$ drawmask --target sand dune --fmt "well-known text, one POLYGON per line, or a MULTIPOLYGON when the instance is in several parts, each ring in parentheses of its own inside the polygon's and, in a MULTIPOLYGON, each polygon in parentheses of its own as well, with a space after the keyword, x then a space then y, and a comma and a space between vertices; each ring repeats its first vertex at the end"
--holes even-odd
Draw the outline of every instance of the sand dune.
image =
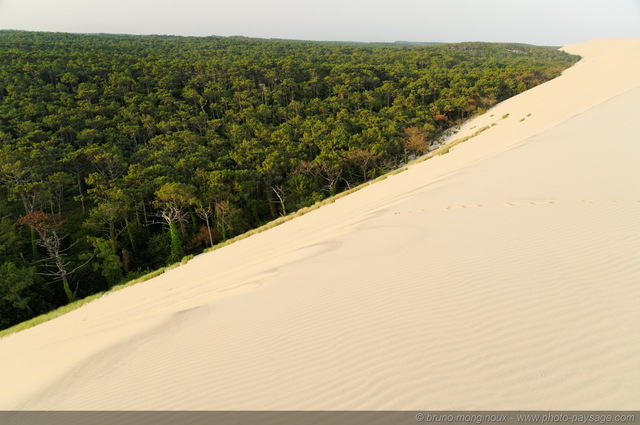
POLYGON ((56 320, 0 340, 0 409, 291 409, 640 409, 640 260, 640 39, 593 41, 564 48, 584 59, 554 80, 507 101, 465 125, 454 137, 464 137, 487 125, 492 127, 445 155, 421 163, 311 213, 217 251, 206 254, 155 279, 106 296, 56 320))

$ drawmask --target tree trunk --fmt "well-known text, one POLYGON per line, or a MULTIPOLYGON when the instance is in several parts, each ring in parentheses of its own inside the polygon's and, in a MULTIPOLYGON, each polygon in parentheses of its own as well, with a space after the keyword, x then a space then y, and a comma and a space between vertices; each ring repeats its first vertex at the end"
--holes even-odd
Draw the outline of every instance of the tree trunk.
MULTIPOLYGON (((132 252, 136 253, 136 243, 135 238, 132 232, 130 224, 126 218, 125 222, 130 244, 131 244, 132 252)), ((139 225, 139 220, 138 223, 139 225)))
POLYGON ((37 242, 34 228, 31 228, 31 242, 32 256, 33 260, 37 260, 38 258, 37 242))
POLYGON ((117 253, 118 249, 117 246, 117 235, 115 229, 115 227, 111 223, 109 230, 109 242, 114 253, 117 253))
POLYGON ((122 250, 122 258, 123 270, 125 273, 129 273, 130 269, 130 256, 129 251, 124 248, 122 250))
POLYGON ((60 269, 63 286, 64 290, 70 304, 76 300, 75 294, 71 291, 68 281, 66 277, 66 271, 64 270, 64 266, 61 264, 57 264, 60 269))
POLYGON ((77 178, 77 182, 78 186, 79 196, 81 203, 83 215, 86 215, 86 209, 84 199, 84 194, 82 190, 82 185, 81 174, 79 170, 77 170, 76 174, 77 178))
POLYGON ((266 196, 270 211, 271 219, 273 219, 277 218, 277 213, 275 208, 272 194, 271 185, 270 183, 267 183, 265 187, 266 196))
POLYGON ((222 240, 223 242, 227 240, 227 230, 226 225, 224 221, 224 219, 219 219, 218 221, 220 229, 222 240))
POLYGON ((279 200, 280 205, 282 210, 282 216, 286 216, 287 215, 285 206, 284 195, 284 189, 280 186, 276 186, 278 187, 272 187, 272 189, 275 193, 279 200))
POLYGON ((210 242, 210 246, 212 247, 214 246, 210 224, 209 216, 207 215, 206 214, 205 219, 209 238, 210 242))
POLYGON ((173 263, 181 261, 184 256, 184 252, 182 248, 182 244, 179 230, 174 221, 169 222, 169 228, 171 241, 169 263, 173 263))

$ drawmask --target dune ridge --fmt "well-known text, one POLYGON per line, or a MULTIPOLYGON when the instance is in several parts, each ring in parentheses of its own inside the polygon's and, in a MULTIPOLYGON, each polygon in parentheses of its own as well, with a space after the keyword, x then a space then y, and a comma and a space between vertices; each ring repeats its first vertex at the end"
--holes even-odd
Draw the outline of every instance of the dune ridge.
POLYGON ((508 100, 462 126, 452 139, 468 136, 486 125, 490 128, 446 154, 418 164, 308 214, 208 254, 146 282, 106 296, 64 316, 0 340, 0 409, 141 410, 263 410, 530 409, 559 410, 640 409, 640 339, 639 324, 640 264, 636 259, 640 246, 640 119, 640 39, 596 40, 563 48, 584 58, 558 78, 508 100))

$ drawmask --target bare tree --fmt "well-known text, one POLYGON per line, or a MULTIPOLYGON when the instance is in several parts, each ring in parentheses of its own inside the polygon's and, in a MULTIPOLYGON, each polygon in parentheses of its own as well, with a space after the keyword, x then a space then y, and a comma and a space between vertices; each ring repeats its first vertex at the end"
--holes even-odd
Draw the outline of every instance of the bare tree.
POLYGON ((279 185, 277 186, 272 186, 272 189, 275 193, 278 198, 282 211, 281 216, 286 216, 287 215, 285 205, 285 192, 283 187, 279 185))
POLYGON ((215 211, 213 207, 209 204, 201 204, 196 206, 195 210, 199 217, 205 221, 207 228, 209 238, 210 246, 213 247, 214 245, 212 232, 210 223, 210 219, 214 216, 215 211))
POLYGON ((74 271, 68 272, 69 263, 66 259, 65 253, 71 246, 63 249, 63 240, 67 237, 63 233, 62 222, 57 214, 50 214, 39 211, 35 211, 27 214, 18 220, 18 224, 28 226, 35 231, 38 236, 36 243, 45 248, 50 259, 54 263, 50 266, 55 270, 44 275, 52 276, 62 281, 64 291, 70 303, 75 301, 75 293, 71 291, 68 281, 68 275, 74 271))
POLYGON ((180 223, 181 231, 184 234, 184 225, 189 214, 188 207, 197 203, 195 196, 195 188, 190 185, 179 183, 166 183, 156 192, 157 200, 156 204, 159 209, 159 216, 163 218, 169 226, 169 230, 171 241, 171 253, 169 258, 169 262, 176 262, 180 260, 184 254, 182 246, 182 238, 180 232, 177 230, 176 223, 180 223))

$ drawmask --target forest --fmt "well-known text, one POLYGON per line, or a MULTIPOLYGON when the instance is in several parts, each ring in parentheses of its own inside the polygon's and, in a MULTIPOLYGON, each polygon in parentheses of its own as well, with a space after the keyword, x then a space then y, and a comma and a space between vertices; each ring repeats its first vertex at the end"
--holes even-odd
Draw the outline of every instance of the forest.
POLYGON ((553 48, 514 44, 469 43, 430 45, 339 43, 221 37, 129 36, 0 31, 0 330, 20 322, 197 253, 244 232, 388 172, 427 152, 431 143, 446 130, 503 100, 556 77, 579 59, 553 48))

